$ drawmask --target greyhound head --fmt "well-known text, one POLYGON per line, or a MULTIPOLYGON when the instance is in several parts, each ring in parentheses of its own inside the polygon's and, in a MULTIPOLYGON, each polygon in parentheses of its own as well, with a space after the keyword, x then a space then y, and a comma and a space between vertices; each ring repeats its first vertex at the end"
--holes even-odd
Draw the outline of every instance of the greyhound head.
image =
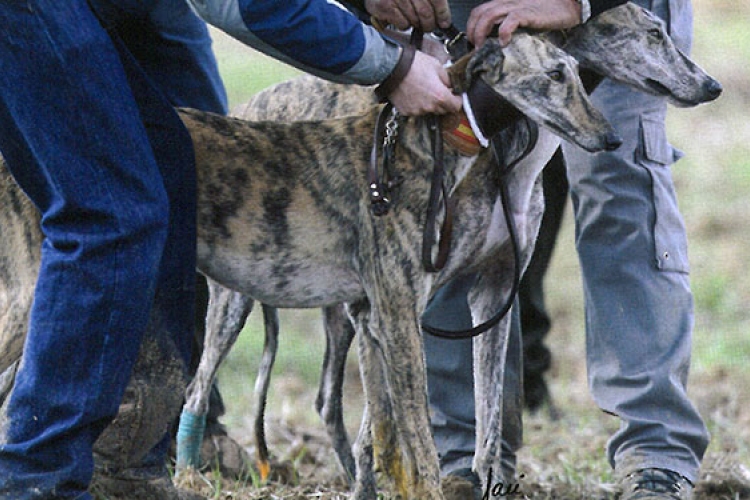
POLYGON ((517 33, 507 47, 502 48, 498 39, 490 39, 464 61, 457 64, 458 68, 466 68, 461 73, 464 79, 453 77, 454 91, 467 91, 471 101, 471 87, 479 79, 526 116, 565 139, 575 143, 589 151, 611 150, 619 146, 621 141, 599 110, 592 105, 579 78, 576 60, 549 42, 525 33, 517 33))
POLYGON ((564 50, 578 60, 580 66, 647 93, 666 97, 676 106, 687 107, 714 100, 722 93, 721 84, 711 77, 678 49, 666 30, 663 21, 645 9, 629 2, 618 7, 608 10, 587 22, 567 32, 568 39, 563 46, 564 50))

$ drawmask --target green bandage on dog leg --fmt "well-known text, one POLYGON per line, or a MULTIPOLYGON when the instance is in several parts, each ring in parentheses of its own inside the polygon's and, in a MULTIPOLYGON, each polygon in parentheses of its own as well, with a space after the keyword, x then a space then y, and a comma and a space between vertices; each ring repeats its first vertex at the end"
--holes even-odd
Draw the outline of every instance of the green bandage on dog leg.
POLYGON ((200 465, 200 450, 206 424, 206 415, 196 415, 185 409, 183 409, 180 419, 177 435, 177 448, 176 467, 177 471, 183 470, 187 468, 198 468, 200 465))

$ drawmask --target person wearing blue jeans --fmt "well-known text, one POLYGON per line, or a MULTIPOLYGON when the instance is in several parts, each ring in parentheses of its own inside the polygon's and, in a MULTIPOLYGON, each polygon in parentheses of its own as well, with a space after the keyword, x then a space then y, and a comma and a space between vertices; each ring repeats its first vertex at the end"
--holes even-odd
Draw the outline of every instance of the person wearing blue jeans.
MULTIPOLYGON (((192 336, 195 271, 195 175, 190 138, 171 104, 123 44, 105 6, 80 0, 9 0, 0 4, 0 149, 13 176, 41 212, 44 241, 40 269, 23 357, 0 421, 0 499, 90 499, 89 487, 95 470, 94 449, 98 449, 97 472, 120 480, 122 498, 178 499, 190 497, 174 489, 164 467, 169 425, 179 409, 192 336), (136 405, 159 394, 170 394, 147 417, 155 423, 147 433, 131 435, 131 442, 109 441, 104 429, 119 424, 112 420, 128 390, 145 396, 136 405), (148 374, 134 383, 130 374, 148 374)), ((405 65, 404 51, 336 6, 324 1, 254 2, 217 1, 199 5, 210 18, 251 43, 317 73, 338 80, 364 84, 389 83, 391 101, 405 114, 457 111, 461 103, 446 86, 447 74, 437 61, 418 53, 411 66, 405 65), (264 47, 264 40, 273 40, 274 48, 264 47), (320 59, 322 50, 333 55, 320 59)))
MULTIPOLYGON (((134 3, 120 2, 116 4, 109 0, 93 0, 91 4, 110 29, 115 31, 143 70, 173 106, 183 106, 221 114, 228 113, 227 98, 212 48, 212 41, 205 23, 195 14, 184 0, 156 0, 134 3)), ((216 457, 243 457, 242 448, 229 437, 218 419, 224 412, 224 406, 218 388, 213 386, 204 442, 212 444, 206 450, 213 450, 216 457)), ((190 377, 194 373, 200 355, 205 329, 205 317, 208 298, 208 290, 205 277, 196 272, 196 286, 195 341, 189 371, 190 377)), ((243 470, 243 463, 228 462, 224 459, 221 464, 223 470, 235 476, 243 470)), ((126 400, 124 408, 132 406, 126 400)), ((4 393, 0 398, 0 404, 4 399, 4 393)), ((123 418, 122 411, 118 418, 123 418)), ((134 414, 133 419, 140 418, 134 414)))
MULTIPOLYGON (((666 100, 640 93, 605 79, 591 97, 626 142, 615 152, 589 154, 568 143, 563 146, 576 222, 576 242, 584 282, 589 383, 593 397, 603 411, 621 418, 621 428, 608 442, 607 457, 621 481, 623 499, 689 499, 709 437, 704 423, 686 394, 693 322, 693 304, 689 283, 685 227, 677 207, 670 167, 680 156, 667 141, 665 126, 666 100)), ((444 473, 469 474, 474 445, 471 342, 425 338, 434 432, 444 473)), ((469 39, 479 46, 495 24, 505 42, 516 27, 558 29, 574 15, 595 14, 620 2, 566 0, 450 0, 454 22, 460 26, 465 22, 469 39)), ((465 328, 471 325, 465 298, 471 282, 455 282, 438 293, 423 319, 429 324, 449 328, 465 328)), ((668 22, 669 32, 681 49, 689 50, 692 33, 692 8, 689 0, 635 0, 668 22)), ((509 461, 520 442, 520 433, 506 435, 505 449, 509 461)), ((518 331, 511 333, 509 366, 518 365, 518 331)), ((380 11, 386 21, 400 22, 396 16, 389 19, 384 5, 411 1, 380 0, 380 11)))

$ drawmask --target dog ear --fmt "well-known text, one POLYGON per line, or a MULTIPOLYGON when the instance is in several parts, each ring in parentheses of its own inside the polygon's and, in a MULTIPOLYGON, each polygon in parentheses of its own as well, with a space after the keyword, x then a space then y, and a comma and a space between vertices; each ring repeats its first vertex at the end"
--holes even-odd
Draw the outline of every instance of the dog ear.
POLYGON ((502 79, 504 62, 504 54, 499 40, 495 39, 488 39, 483 46, 474 52, 466 65, 464 72, 466 89, 470 87, 475 79, 484 73, 492 74, 494 78, 502 79))
POLYGON ((466 92, 470 87, 475 78, 486 72, 491 72, 501 76, 504 62, 504 55, 499 40, 495 39, 489 39, 483 46, 462 57, 447 69, 450 78, 451 84, 454 94, 460 94, 466 92))
POLYGON ((468 53, 462 57, 447 69, 450 80, 453 93, 458 95, 467 91, 469 87, 469 77, 467 73, 467 68, 473 53, 468 53))

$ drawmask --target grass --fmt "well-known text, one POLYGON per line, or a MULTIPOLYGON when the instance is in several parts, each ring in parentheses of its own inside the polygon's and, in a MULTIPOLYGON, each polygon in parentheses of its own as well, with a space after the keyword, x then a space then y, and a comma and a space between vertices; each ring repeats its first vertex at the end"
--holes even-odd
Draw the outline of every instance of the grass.
MULTIPOLYGON (((693 57, 724 84, 725 93, 717 102, 694 109, 669 111, 668 126, 671 143, 688 154, 672 169, 690 241, 691 275, 696 307, 693 362, 689 389, 713 436, 704 468, 705 478, 750 463, 750 371, 746 368, 750 359, 750 262, 748 258, 750 226, 746 200, 750 191, 750 122, 745 111, 750 100, 750 33, 745 22, 750 16, 750 5, 743 2, 695 1, 697 23, 693 57)), ((603 453, 607 438, 618 428, 618 421, 599 412, 588 394, 584 359, 583 306, 578 265, 573 243, 572 215, 568 212, 545 287, 554 323, 549 342, 556 359, 550 377, 552 391, 564 417, 552 422, 544 413, 526 417, 526 444, 519 459, 519 469, 532 484, 524 491, 530 498, 606 498, 613 478, 603 453)), ((297 462, 302 485, 262 489, 224 484, 214 498, 342 498, 346 489, 337 481, 334 461, 313 406, 324 345, 319 311, 283 311, 280 349, 269 401, 269 424, 273 450, 281 458, 297 462)), ((219 374, 229 413, 224 419, 232 435, 252 451, 250 428, 252 382, 256 373, 263 337, 259 312, 254 312, 243 335, 219 374)), ((297 73, 218 34, 215 45, 232 106, 239 104, 260 89, 297 73)), ((357 428, 362 404, 355 359, 348 373, 347 422, 352 434, 357 428)), ((713 495, 705 490, 701 498, 740 498, 728 491, 713 495)))

